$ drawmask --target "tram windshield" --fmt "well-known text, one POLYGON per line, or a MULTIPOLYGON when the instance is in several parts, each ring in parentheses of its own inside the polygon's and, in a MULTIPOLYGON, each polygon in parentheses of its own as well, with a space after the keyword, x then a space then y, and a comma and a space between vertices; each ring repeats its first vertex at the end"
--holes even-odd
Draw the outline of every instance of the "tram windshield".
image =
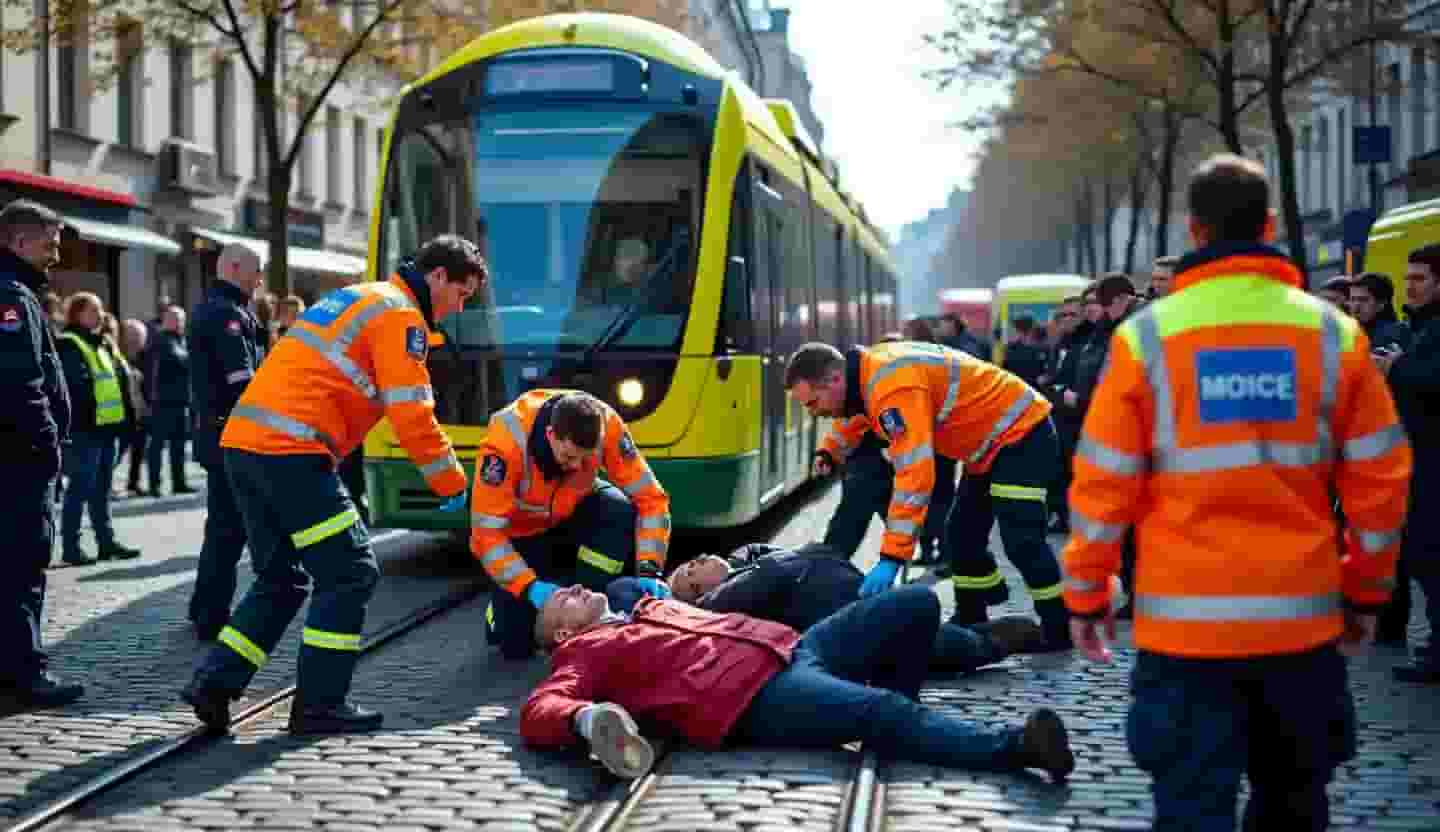
POLYGON ((693 286, 703 186, 704 143, 699 122, 690 117, 658 113, 635 105, 608 104, 482 111, 460 121, 430 125, 402 133, 395 142, 384 206, 382 256, 388 271, 431 236, 456 232, 479 242, 493 273, 488 292, 479 293, 467 308, 440 323, 449 341, 461 349, 517 349, 529 351, 668 350, 678 347, 693 286))

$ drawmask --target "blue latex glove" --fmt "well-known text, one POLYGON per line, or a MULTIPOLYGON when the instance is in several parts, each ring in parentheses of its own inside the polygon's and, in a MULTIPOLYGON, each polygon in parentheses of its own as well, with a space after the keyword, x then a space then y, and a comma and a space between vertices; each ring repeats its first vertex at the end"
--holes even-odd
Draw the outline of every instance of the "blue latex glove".
POLYGON ((443 512, 454 512, 462 510, 466 505, 468 501, 468 494, 466 489, 461 492, 446 500, 439 506, 439 510, 443 512))
POLYGON ((881 557, 877 563, 866 576, 860 588, 860 597, 864 598, 887 590, 891 588, 902 564, 898 561, 887 557, 881 557))
POLYGON ((557 585, 540 580, 536 580, 530 584, 525 593, 528 601, 538 610, 542 608, 548 598, 560 588, 557 585))
POLYGON ((642 577, 637 579, 638 583, 643 590, 650 595, 658 599, 664 599, 672 597, 672 593, 667 584, 657 578, 651 577, 642 577))

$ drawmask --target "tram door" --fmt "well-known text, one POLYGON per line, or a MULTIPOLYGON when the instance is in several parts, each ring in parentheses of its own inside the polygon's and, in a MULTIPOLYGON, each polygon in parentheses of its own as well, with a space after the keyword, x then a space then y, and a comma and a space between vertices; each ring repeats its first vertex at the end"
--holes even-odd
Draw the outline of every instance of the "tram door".
POLYGON ((764 368, 761 485, 761 507, 765 508, 784 492, 786 472, 786 417, 788 406, 784 386, 785 363, 788 357, 783 288, 783 222, 780 216, 784 197, 757 178, 754 188, 754 268, 752 308, 756 316, 755 326, 761 342, 762 364, 764 368))

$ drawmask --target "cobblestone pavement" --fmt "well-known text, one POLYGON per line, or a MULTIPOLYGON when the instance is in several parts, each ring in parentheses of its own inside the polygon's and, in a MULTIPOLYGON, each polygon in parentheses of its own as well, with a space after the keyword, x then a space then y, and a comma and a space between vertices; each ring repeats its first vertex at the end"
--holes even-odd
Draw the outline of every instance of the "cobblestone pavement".
MULTIPOLYGON (((66 821, 71 829, 235 828, 356 830, 467 829, 564 829, 580 807, 614 782, 578 754, 540 754, 523 748, 518 737, 518 707, 545 669, 542 661, 503 663, 484 646, 479 620, 483 604, 458 609, 365 662, 357 676, 356 698, 386 711, 386 728, 372 735, 303 741, 283 734, 284 713, 187 756, 184 764, 148 773, 66 821)), ((1122 646, 1113 665, 1091 665, 1078 656, 1015 658, 971 677, 936 681, 924 691, 925 702, 974 720, 1018 721, 1028 709, 1043 704, 1064 714, 1081 759, 1068 787, 1054 787, 1037 777, 978 774, 907 764, 882 765, 887 830, 1117 830, 1149 828, 1148 778, 1132 766, 1122 730, 1133 651, 1122 646)), ((821 830, 835 827, 856 756, 852 751, 818 752, 741 750, 710 754, 682 748, 667 758, 651 792, 630 818, 630 828, 649 830, 821 830)), ((1387 671, 1402 655, 1378 650, 1351 663, 1362 727, 1362 753, 1342 771, 1331 791, 1338 828, 1440 830, 1440 690, 1392 683, 1387 671)), ((747 532, 791 545, 817 538, 838 495, 835 491, 789 505, 764 528, 747 532)), ((129 719, 156 720, 143 703, 129 719)), ((108 723, 95 727, 90 742, 105 741, 108 723)), ((689 549, 723 544, 713 539, 684 542, 689 549)), ((1011 574, 1012 595, 1024 597, 1018 575, 1011 574)), ((141 729, 122 714, 115 719, 132 733, 141 729)), ((167 681, 155 698, 174 695, 167 681)), ((1017 600, 1008 611, 1023 612, 1028 604, 1017 600)), ((878 544, 878 523, 865 552, 878 544)), ((943 581, 937 589, 948 604, 949 592, 943 581)), ((0 766, 0 784, 12 776, 0 766)))

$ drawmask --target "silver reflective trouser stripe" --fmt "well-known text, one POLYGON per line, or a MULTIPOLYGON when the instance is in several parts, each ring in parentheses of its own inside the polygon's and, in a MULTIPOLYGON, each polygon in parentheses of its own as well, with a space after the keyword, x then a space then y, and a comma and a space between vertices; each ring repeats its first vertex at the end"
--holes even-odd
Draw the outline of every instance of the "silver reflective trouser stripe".
POLYGON ((892 506, 905 506, 923 508, 928 507, 931 496, 929 493, 920 493, 896 489, 893 493, 891 503, 892 506))
POLYGON ((482 528, 497 530, 506 530, 510 525, 510 521, 508 517, 476 512, 471 515, 472 526, 482 528))
POLYGON ((1355 529, 1355 535, 1362 549, 1368 554, 1377 554, 1400 544, 1402 537, 1402 528, 1397 528, 1392 530, 1382 531, 1371 531, 1355 529))
POLYGON ((1076 509, 1072 507, 1070 513, 1070 523, 1072 530, 1090 540, 1100 543, 1115 543, 1122 539, 1127 529, 1127 525, 1105 523, 1091 519, 1076 509))
POLYGON ((493 570, 498 562, 517 553, 510 543, 506 542, 493 547, 482 555, 482 565, 486 568, 487 572, 491 572, 495 581, 503 585, 519 577, 527 568, 523 560, 518 558, 513 561, 498 574, 494 574, 493 570))
POLYGON ((1082 436, 1076 447, 1076 453, 1092 464, 1108 472, 1122 476, 1135 476, 1143 472, 1145 467, 1145 459, 1141 456, 1117 450, 1087 436, 1082 436))
POLYGON ((867 384, 865 397, 865 401, 874 401, 874 394, 879 382, 902 369, 913 366, 946 366, 948 362, 944 355, 914 354, 900 357, 892 360, 876 369, 867 384))
POLYGON ((965 460, 971 464, 977 463, 987 455, 996 441, 1019 421, 1028 409, 1035 401, 1035 392, 1027 389, 1002 415, 996 422, 978 448, 965 460))
POLYGON ((643 491, 656 485, 656 481, 652 472, 647 471, 645 475, 627 485, 623 486, 621 490, 629 497, 634 497, 643 491))
POLYGON ((917 532, 919 527, 915 522, 902 519, 887 519, 885 529, 887 533, 902 534, 900 535, 914 536, 917 532))
POLYGON ((892 465, 897 472, 906 469, 915 464, 929 460, 933 460, 934 454, 932 445, 928 443, 912 449, 909 451, 892 457, 892 465))
POLYGON ((1408 441, 1403 427, 1397 423, 1373 433, 1347 440, 1341 446, 1341 456, 1348 461, 1367 461, 1379 458, 1408 441))
POLYGON ((338 444, 328 435, 293 418, 250 404, 237 404, 231 413, 231 418, 241 418, 279 431, 302 441, 318 441, 325 445, 332 455, 339 459, 338 444))
POLYGON ((341 351, 339 345, 313 332, 295 327, 287 334, 318 352, 330 363, 368 399, 378 399, 378 391, 369 376, 341 351))
POLYGON ((432 386, 428 385, 398 386, 381 391, 380 400, 385 405, 391 405, 414 402, 422 403, 434 401, 432 386))
POLYGON ((458 459, 452 450, 442 457, 424 465, 419 467, 419 470, 425 478, 433 477, 459 466, 458 459))
POLYGON ((1281 596, 1170 596, 1146 594, 1137 594, 1135 601, 1136 616, 1179 621, 1212 622, 1297 620, 1331 615, 1340 612, 1343 599, 1339 592, 1319 595, 1297 597, 1281 596))

